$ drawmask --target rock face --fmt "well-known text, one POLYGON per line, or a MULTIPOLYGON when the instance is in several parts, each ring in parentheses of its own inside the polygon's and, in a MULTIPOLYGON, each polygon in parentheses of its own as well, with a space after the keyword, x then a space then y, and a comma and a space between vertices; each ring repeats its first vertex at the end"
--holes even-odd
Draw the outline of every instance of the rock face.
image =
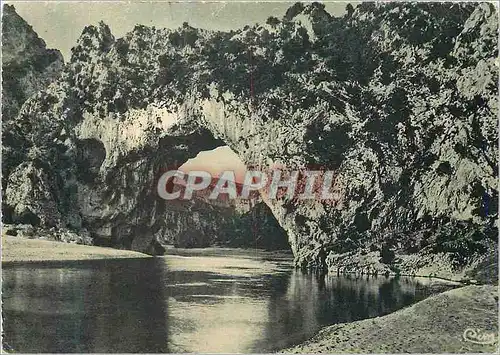
MULTIPOLYGON (((25 100, 35 93, 46 88, 49 84, 60 76, 64 62, 61 54, 58 50, 46 48, 46 44, 34 31, 15 11, 14 7, 6 4, 3 8, 2 35, 2 60, 3 64, 2 71, 2 120, 3 132, 2 171, 4 176, 8 176, 12 168, 18 161, 23 160, 22 156, 18 155, 17 149, 22 142, 19 136, 23 133, 16 131, 11 122, 16 116, 25 100)), ((5 189, 5 178, 2 187, 5 189)))
POLYGON ((168 244, 183 248, 216 246, 223 247, 254 248, 272 250, 280 250, 289 249, 287 234, 278 223, 265 203, 261 201, 252 206, 247 206, 236 209, 232 206, 224 206, 216 205, 197 200, 180 203, 176 208, 171 207, 166 211, 162 221, 158 221, 158 225, 163 223, 155 236, 162 245, 168 244))
POLYGON ((61 53, 54 49, 47 49, 44 41, 34 31, 15 11, 14 6, 6 4, 3 8, 2 35, 3 89, 3 99, 2 116, 4 123, 17 115, 21 106, 29 96, 45 88, 60 75, 64 63, 61 53))
POLYGON ((33 96, 22 106, 13 128, 24 134, 19 165, 7 178, 7 203, 14 220, 29 216, 42 224, 88 229, 94 237, 109 240, 112 245, 152 252, 157 248, 157 236, 166 232, 158 223, 173 206, 158 198, 154 186, 162 171, 181 164, 201 151, 228 144, 247 165, 262 169, 277 164, 289 170, 323 169, 335 171, 334 189, 340 197, 336 203, 301 201, 295 198, 268 199, 263 196, 280 225, 286 230, 298 266, 328 266, 331 270, 374 272, 418 272, 437 256, 448 267, 455 270, 479 264, 496 245, 498 202, 497 180, 498 51, 497 44, 498 14, 493 4, 363 3, 340 18, 331 17, 320 4, 293 5, 282 19, 268 18, 267 23, 229 32, 209 32, 185 25, 177 31, 138 26, 123 38, 115 39, 105 24, 86 27, 72 51, 72 57, 57 83, 33 96))

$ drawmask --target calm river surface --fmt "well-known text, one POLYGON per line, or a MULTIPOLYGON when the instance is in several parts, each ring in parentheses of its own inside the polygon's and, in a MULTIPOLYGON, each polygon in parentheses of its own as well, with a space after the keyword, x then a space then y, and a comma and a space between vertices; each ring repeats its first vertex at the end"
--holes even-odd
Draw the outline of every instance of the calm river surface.
POLYGON ((250 252, 246 255, 241 252, 234 256, 175 255, 146 259, 110 260, 3 265, 3 308, 5 339, 17 352, 126 352, 268 352, 294 345, 311 337, 323 326, 335 323, 357 320, 389 313, 426 297, 429 291, 414 278, 391 279, 380 276, 376 278, 337 276, 320 277, 293 270, 291 260, 267 258, 250 252))

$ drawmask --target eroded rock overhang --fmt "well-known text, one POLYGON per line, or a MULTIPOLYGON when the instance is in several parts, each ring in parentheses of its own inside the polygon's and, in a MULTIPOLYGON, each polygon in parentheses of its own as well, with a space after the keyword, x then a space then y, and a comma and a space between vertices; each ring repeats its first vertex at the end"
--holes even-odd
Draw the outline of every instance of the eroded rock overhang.
MULTIPOLYGON (((56 187, 44 182, 51 193, 31 191, 11 199, 14 208, 26 207, 27 195, 32 194, 30 210, 54 211, 54 219, 78 226, 103 225, 98 232, 122 246, 143 250, 151 247, 150 242, 165 207, 153 199, 151 186, 162 169, 187 160, 201 150, 227 143, 247 165, 260 167, 278 164, 301 171, 315 165, 335 171, 344 204, 332 206, 316 201, 277 200, 269 203, 274 215, 287 232, 298 265, 315 265, 326 250, 330 267, 359 268, 376 266, 384 271, 396 261, 408 269, 419 269, 410 258, 378 261, 385 248, 407 256, 428 248, 430 253, 461 254, 452 246, 474 234, 471 253, 489 251, 496 234, 497 199, 497 87, 498 69, 496 33, 498 26, 495 7, 485 4, 392 4, 378 5, 366 3, 342 18, 332 18, 320 5, 296 6, 282 19, 228 33, 198 30, 186 25, 175 31, 138 26, 123 38, 115 40, 106 24, 87 27, 73 50, 73 57, 58 82, 25 103, 16 123, 23 135, 22 154, 27 164, 39 164, 39 181, 57 181, 56 187), (78 174, 80 142, 91 140, 90 148, 107 151, 93 183, 83 185, 78 174), (365 264, 343 264, 343 256, 363 251, 365 264), (427 36, 416 36, 415 18, 435 30, 427 36)), ((24 169, 20 168, 9 180, 22 181, 24 169)))

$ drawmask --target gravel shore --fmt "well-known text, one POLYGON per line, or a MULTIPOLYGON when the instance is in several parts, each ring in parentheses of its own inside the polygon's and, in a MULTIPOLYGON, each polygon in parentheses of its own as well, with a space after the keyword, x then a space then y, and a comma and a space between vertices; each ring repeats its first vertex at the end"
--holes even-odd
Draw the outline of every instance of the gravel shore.
POLYGON ((136 258, 151 257, 150 255, 128 250, 122 250, 102 247, 81 245, 75 244, 44 240, 22 238, 4 235, 2 238, 2 263, 17 262, 44 261, 84 260, 98 259, 127 258, 136 258))
POLYGON ((428 298, 409 307, 385 316, 349 323, 330 326, 325 328, 311 339, 295 347, 283 350, 284 353, 474 353, 485 352, 490 353, 498 351, 498 286, 466 286, 439 294, 428 298))

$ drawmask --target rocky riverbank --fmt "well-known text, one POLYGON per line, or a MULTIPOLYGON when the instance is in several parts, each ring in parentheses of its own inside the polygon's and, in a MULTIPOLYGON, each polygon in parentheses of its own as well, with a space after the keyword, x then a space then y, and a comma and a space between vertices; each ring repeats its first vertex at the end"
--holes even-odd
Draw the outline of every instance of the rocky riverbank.
POLYGON ((395 276, 434 277, 469 284, 496 284, 498 280, 498 252, 497 245, 492 241, 488 251, 480 255, 471 256, 468 263, 463 264, 457 263, 449 253, 436 253, 428 249, 421 249, 417 255, 407 253, 398 255, 392 254, 390 263, 384 262, 387 255, 378 251, 360 250, 339 254, 330 254, 326 261, 329 266, 329 272, 337 274, 380 275, 395 276))
POLYGON ((311 339, 295 347, 283 350, 284 353, 463 353, 494 352, 498 350, 498 287, 489 285, 483 286, 466 286, 433 296, 409 307, 385 316, 326 327, 311 339))

